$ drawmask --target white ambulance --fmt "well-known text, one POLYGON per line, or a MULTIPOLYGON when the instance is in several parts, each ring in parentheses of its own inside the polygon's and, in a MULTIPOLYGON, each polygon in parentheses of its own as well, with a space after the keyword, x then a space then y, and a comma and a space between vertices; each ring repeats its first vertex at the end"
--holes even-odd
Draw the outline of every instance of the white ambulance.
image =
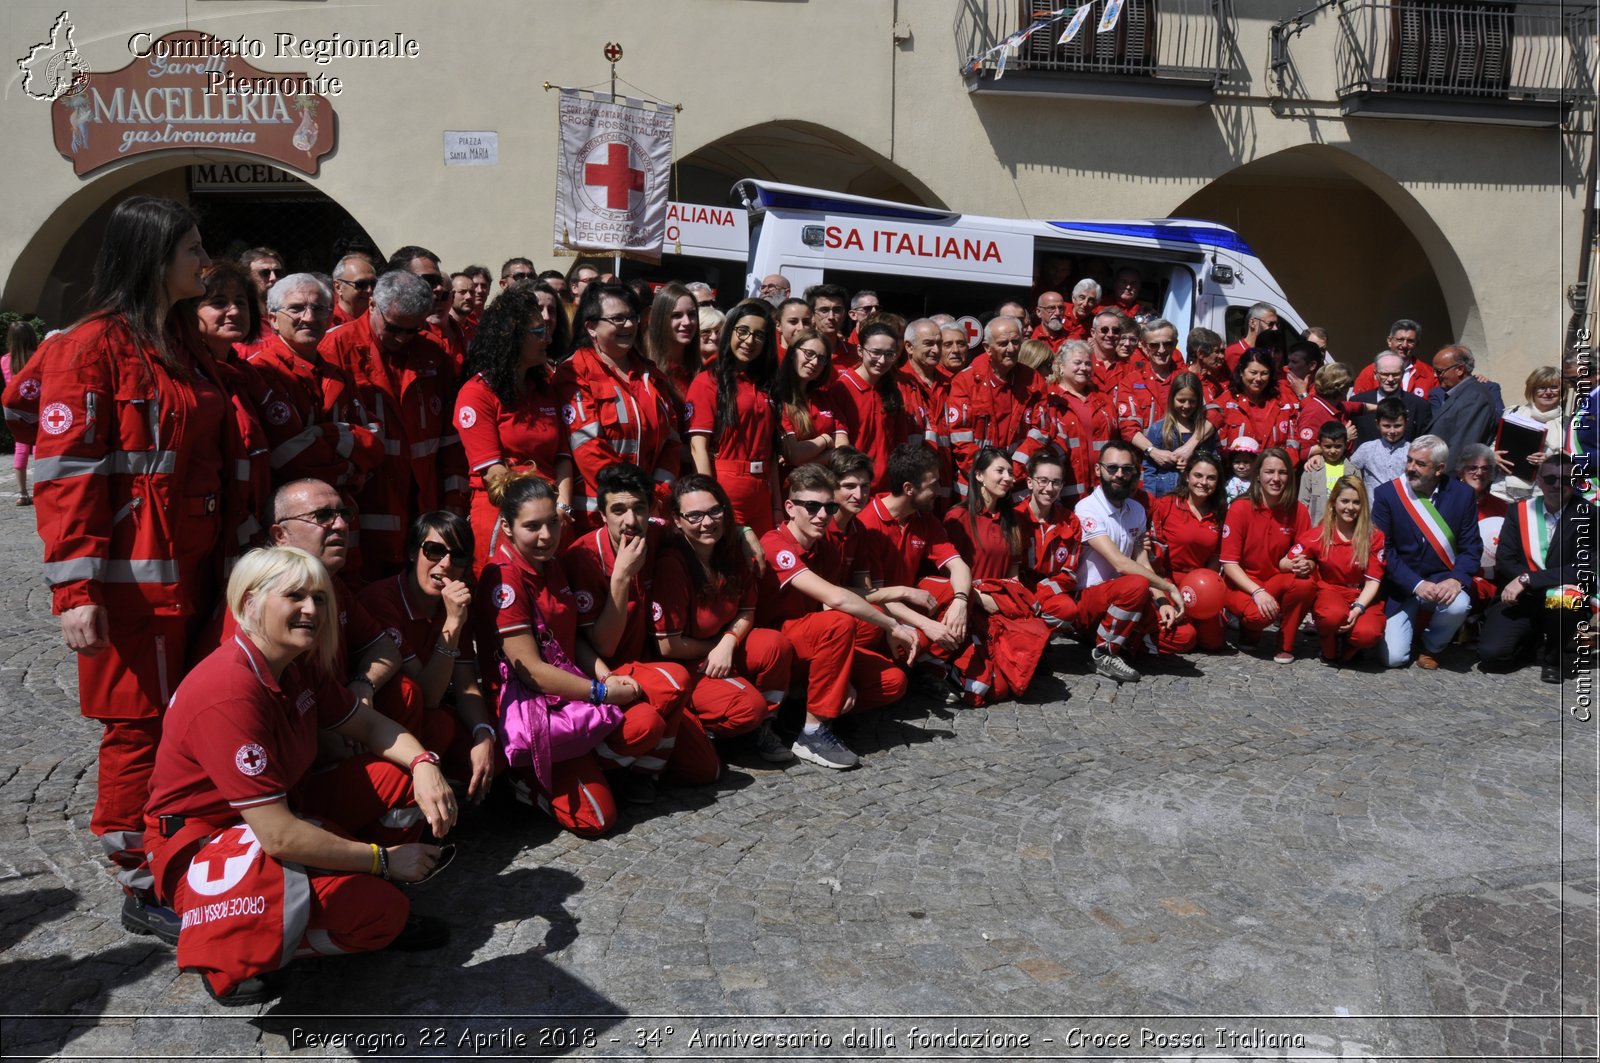
POLYGON ((1058 288, 1070 302, 1071 287, 1084 276, 1108 278, 1127 266, 1139 270, 1143 283, 1140 302, 1176 325, 1181 344, 1190 327, 1206 326, 1231 342, 1243 334, 1248 307, 1260 301, 1274 305, 1290 336, 1303 332, 1306 323, 1289 305, 1278 283, 1248 245, 1232 230, 1216 223, 1175 219, 1116 221, 1056 221, 992 218, 750 179, 735 184, 730 199, 747 214, 750 239, 746 292, 755 293, 762 275, 784 274, 796 296, 817 282, 837 283, 852 291, 875 290, 884 308, 910 316, 943 312, 959 316, 981 314, 1012 298, 1031 308, 1036 277, 1047 277, 1052 267, 1067 271, 1058 288))

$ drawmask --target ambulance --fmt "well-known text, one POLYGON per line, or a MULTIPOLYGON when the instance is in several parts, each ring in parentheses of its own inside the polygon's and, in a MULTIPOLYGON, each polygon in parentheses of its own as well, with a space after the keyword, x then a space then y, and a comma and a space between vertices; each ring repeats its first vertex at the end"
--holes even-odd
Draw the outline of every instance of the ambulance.
MULTIPOLYGON (((1278 282, 1245 241, 1229 228, 1212 222, 1176 219, 1114 221, 1003 219, 885 201, 747 178, 735 184, 729 199, 748 216, 749 252, 745 292, 755 293, 762 276, 777 273, 788 278, 795 296, 823 281, 878 293, 882 307, 912 317, 940 312, 976 317, 1013 298, 1032 309, 1036 279, 1063 273, 1056 286, 1070 303, 1072 285, 1087 275, 1106 281, 1127 266, 1138 270, 1143 284, 1139 302, 1177 326, 1180 345, 1191 327, 1206 326, 1232 342, 1244 333, 1249 306, 1262 301, 1276 308, 1288 340, 1303 332, 1306 323, 1289 304, 1278 282)), ((1103 291, 1102 302, 1111 302, 1114 294, 1103 291)))
POLYGON ((671 200, 668 205, 661 262, 645 271, 654 288, 667 281, 704 281, 716 292, 718 305, 732 307, 745 289, 746 262, 749 251, 747 212, 740 207, 703 205, 671 200))

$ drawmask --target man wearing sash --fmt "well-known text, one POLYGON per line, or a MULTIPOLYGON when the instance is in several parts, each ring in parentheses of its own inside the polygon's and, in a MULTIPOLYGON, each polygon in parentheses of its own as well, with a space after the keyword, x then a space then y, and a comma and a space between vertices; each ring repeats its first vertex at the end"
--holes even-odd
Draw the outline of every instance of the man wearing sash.
POLYGON ((1416 625, 1422 625, 1418 666, 1429 671, 1438 668, 1437 655, 1449 644, 1467 616, 1471 601, 1467 592, 1480 565, 1482 551, 1474 492, 1465 484, 1444 474, 1450 458, 1449 446, 1440 437, 1430 434, 1419 437, 1410 445, 1404 476, 1380 485, 1373 495, 1372 521, 1388 543, 1384 592, 1388 600, 1385 639, 1389 667, 1402 667, 1410 661, 1416 625))
POLYGON ((1579 620, 1589 614, 1589 599, 1594 591, 1593 566, 1580 564, 1580 547, 1593 547, 1595 509, 1574 490, 1571 458, 1557 452, 1540 465, 1535 483, 1538 494, 1509 507, 1496 555, 1496 574, 1504 580, 1502 592, 1487 612, 1479 645, 1480 657, 1485 669, 1511 669, 1531 640, 1540 648, 1541 680, 1554 684, 1562 682, 1564 667, 1575 664, 1574 638, 1579 620))

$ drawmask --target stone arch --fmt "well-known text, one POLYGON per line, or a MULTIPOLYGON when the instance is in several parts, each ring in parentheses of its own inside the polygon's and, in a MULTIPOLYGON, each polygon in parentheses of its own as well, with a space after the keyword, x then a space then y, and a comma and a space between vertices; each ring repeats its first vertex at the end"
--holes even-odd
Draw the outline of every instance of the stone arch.
MULTIPOLYGON (((177 152, 135 161, 92 177, 60 202, 23 248, 4 284, 0 306, 36 313, 54 327, 66 324, 79 316, 107 218, 117 203, 132 195, 158 195, 193 203, 202 197, 190 193, 187 176, 189 166, 212 164, 266 163, 252 156, 177 152)), ((295 183, 295 194, 303 200, 330 204, 346 217, 361 242, 371 243, 364 225, 345 206, 303 178, 295 183)), ((202 209, 202 230, 208 251, 218 254, 228 251, 228 239, 248 238, 248 234, 208 231, 206 212, 202 209)), ((295 268, 330 269, 330 262, 291 262, 295 268)), ((266 235, 239 246, 274 242, 266 235)))
POLYGON ((1301 145, 1257 159, 1216 179, 1173 210, 1172 215, 1216 221, 1234 227, 1269 266, 1291 304, 1309 323, 1328 327, 1335 356, 1357 368, 1383 347, 1387 326, 1398 317, 1410 317, 1422 324, 1424 353, 1452 340, 1481 345, 1484 331, 1472 285, 1462 261, 1428 211, 1394 178, 1347 151, 1324 145, 1301 145))
POLYGON ((679 160, 677 199, 726 206, 729 189, 735 180, 751 178, 815 187, 837 192, 938 207, 946 205, 923 182, 885 156, 837 130, 798 120, 776 120, 729 133, 698 147, 679 160))

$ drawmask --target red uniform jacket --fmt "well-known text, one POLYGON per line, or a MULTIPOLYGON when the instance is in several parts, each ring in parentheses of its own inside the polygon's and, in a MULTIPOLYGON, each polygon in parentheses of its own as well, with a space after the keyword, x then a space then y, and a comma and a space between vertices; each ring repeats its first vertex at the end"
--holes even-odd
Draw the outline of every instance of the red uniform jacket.
POLYGON ((1022 451, 1043 396, 1044 385, 1036 372, 1020 363, 1014 366, 1006 380, 993 373, 989 353, 979 355, 952 380, 946 417, 959 494, 964 495, 967 475, 972 462, 982 447, 993 446, 1021 461, 1027 460, 1022 451))
POLYGON ((258 400, 270 449, 272 470, 279 483, 310 477, 351 492, 359 491, 369 473, 382 464, 383 442, 368 425, 369 419, 350 374, 319 355, 313 362, 296 355, 282 339, 277 337, 248 363, 263 387, 258 400))
MULTIPOLYGON (((1401 388, 1425 399, 1434 387, 1440 386, 1437 374, 1429 364, 1420 360, 1413 360, 1403 371, 1401 388)), ((1378 385, 1375 373, 1375 363, 1370 363, 1360 370, 1352 387, 1352 393, 1361 393, 1377 389, 1378 385)))
POLYGON ((657 498, 665 500, 678 473, 682 454, 676 414, 669 393, 657 382, 655 367, 637 354, 630 354, 619 372, 611 369, 592 348, 581 348, 557 368, 555 386, 575 467, 575 493, 591 515, 598 510, 592 491, 599 471, 618 462, 632 462, 654 477, 657 498))

